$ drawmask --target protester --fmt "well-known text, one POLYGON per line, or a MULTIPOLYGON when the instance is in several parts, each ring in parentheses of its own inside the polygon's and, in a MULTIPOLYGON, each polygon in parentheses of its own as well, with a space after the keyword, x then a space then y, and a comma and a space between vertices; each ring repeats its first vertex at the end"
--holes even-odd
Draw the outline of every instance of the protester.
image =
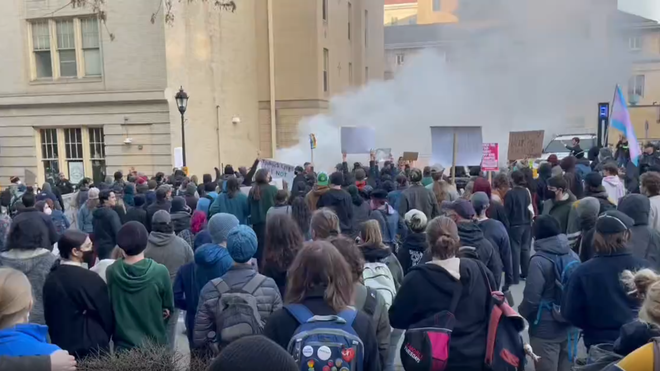
POLYGON ((79 208, 83 206, 86 202, 88 198, 88 193, 90 189, 91 179, 89 178, 83 178, 80 182, 79 184, 78 191, 75 197, 75 205, 79 208))
POLYGON ((57 208, 63 209, 63 201, 62 203, 60 202, 61 196, 57 196, 52 189, 51 184, 47 182, 45 182, 42 186, 41 191, 37 197, 37 201, 41 201, 47 199, 51 199, 49 200, 53 201, 54 205, 57 205, 57 208))
POLYGON ((50 217, 38 211, 35 207, 35 197, 34 193, 27 192, 22 195, 22 201, 23 207, 13 219, 11 224, 7 242, 7 249, 14 249, 29 250, 42 249, 52 250, 52 246, 57 240, 58 236, 50 217))
POLYGON ((171 217, 172 228, 175 234, 178 234, 183 231, 190 228, 191 220, 191 211, 187 206, 184 198, 180 196, 175 196, 172 200, 170 213, 171 217))
POLYGON ((640 159, 639 160, 639 164, 640 174, 643 174, 649 171, 660 171, 660 157, 654 144, 649 142, 644 145, 644 150, 640 159))
POLYGON ((599 216, 600 202, 596 199, 592 197, 586 197, 576 202, 575 212, 571 212, 575 219, 569 224, 570 228, 567 235, 572 250, 579 254, 581 261, 589 260, 594 254, 593 245, 596 222, 599 216))
POLYGON ((649 226, 657 231, 660 231, 660 173, 656 172, 647 172, 641 176, 641 188, 642 194, 646 195, 649 199, 650 203, 649 226))
POLYGON ((159 184, 156 180, 152 179, 147 182, 148 190, 145 194, 146 203, 147 207, 156 202, 156 190, 159 185, 159 184))
POLYGON ((561 302, 557 300, 562 294, 557 286, 556 281, 564 278, 558 276, 557 271, 564 272, 570 268, 568 264, 579 264, 579 257, 570 249, 567 237, 561 233, 559 223, 554 217, 547 215, 542 215, 533 224, 534 247, 535 255, 530 259, 529 273, 523 295, 523 299, 519 307, 520 314, 527 319, 530 325, 529 329, 530 343, 535 353, 541 359, 534 364, 537 371, 570 371, 572 363, 569 355, 574 350, 568 348, 577 345, 577 335, 570 325, 556 318, 555 306, 560 306, 561 302))
POLYGON ((402 192, 398 213, 403 217, 409 210, 416 209, 424 212, 428 220, 440 214, 440 209, 435 195, 433 191, 426 188, 421 184, 422 176, 421 171, 415 168, 411 170, 410 175, 411 186, 402 192))
POLYGON ((491 200, 498 203, 502 205, 504 204, 504 198, 506 194, 511 188, 510 180, 506 173, 501 172, 496 175, 493 179, 491 194, 491 200))
POLYGON ((504 197, 504 206, 510 226, 509 230, 512 256, 513 284, 518 284, 521 278, 526 279, 529 260, 529 256, 531 241, 531 222, 534 215, 531 209, 532 203, 530 192, 526 186, 527 184, 523 173, 519 171, 514 171, 511 175, 514 187, 507 192, 504 197))
POLYGON ((510 240, 506 228, 500 221, 488 218, 486 213, 490 206, 490 200, 486 193, 482 192, 475 192, 471 198, 471 202, 475 211, 478 226, 482 231, 484 236, 491 244, 496 251, 502 263, 502 268, 505 275, 505 282, 502 291, 506 293, 513 282, 513 273, 510 240))
POLYGON ((587 349, 596 344, 611 343, 617 339, 621 327, 635 318, 638 305, 619 281, 619 277, 624 270, 636 270, 649 266, 648 262, 633 256, 626 246, 630 238, 630 228, 634 225, 634 221, 626 215, 616 210, 611 210, 600 216, 597 221, 594 242, 596 257, 580 265, 573 273, 564 292, 564 299, 561 305, 561 315, 573 325, 581 329, 583 333, 584 343, 587 349), (594 285, 599 286, 601 290, 593 290, 594 285))
POLYGON ((405 222, 409 230, 404 239, 397 253, 397 257, 404 273, 407 274, 410 269, 422 262, 423 257, 428 248, 425 231, 427 226, 427 219, 424 213, 414 209, 407 212, 405 216, 405 222))
MULTIPOLYGON (((336 315, 344 311, 354 311, 351 307, 353 300, 354 287, 350 269, 346 261, 331 243, 323 241, 316 241, 303 247, 294 260, 289 272, 286 302, 290 304, 300 304, 304 306, 314 315, 336 315)), ((359 311, 351 325, 364 345, 364 355, 361 367, 362 371, 376 371, 381 370, 376 333, 370 317, 359 311)), ((264 335, 274 341, 287 350, 290 341, 300 323, 287 309, 281 309, 271 315, 264 329, 264 335)))
POLYGON ((614 158, 616 159, 615 165, 616 163, 618 167, 625 167, 627 163, 630 159, 630 155, 628 139, 624 135, 620 135, 617 143, 615 147, 616 150, 614 158))
POLYGON ((92 243, 86 233, 75 230, 68 230, 63 233, 58 242, 58 247, 62 263, 54 265, 44 284, 43 295, 45 320, 48 327, 51 342, 72 354, 78 359, 82 359, 87 356, 109 351, 109 342, 114 330, 114 319, 108 291, 106 284, 97 274, 86 269, 83 262, 90 266, 94 258, 92 243))
POLYGON ((387 203, 387 192, 381 189, 377 189, 370 193, 371 200, 370 204, 371 208, 370 218, 377 221, 380 227, 383 243, 394 251, 398 248, 400 240, 404 238, 407 231, 403 218, 387 203))
MULTIPOLYGON (((602 172, 604 168, 607 164, 612 164, 618 167, 617 161, 613 157, 611 149, 605 147, 600 149, 598 156, 598 165, 593 170, 597 172, 602 172)), ((623 163, 622 166, 626 166, 623 163)))
POLYGON ((171 196, 172 190, 169 185, 162 185, 157 188, 156 194, 155 202, 146 207, 147 214, 146 217, 147 224, 145 226, 150 233, 151 230, 151 223, 153 216, 157 211, 162 210, 169 212, 171 211, 171 196))
POLYGON ((84 204, 81 204, 80 208, 77 215, 77 219, 78 229, 86 233, 91 234, 93 233, 93 214, 94 210, 98 207, 99 203, 99 192, 98 188, 93 187, 87 191, 87 199, 84 204))
POLYGON ((330 180, 330 189, 321 196, 318 201, 316 207, 321 208, 326 207, 332 209, 339 218, 341 229, 345 234, 350 235, 353 233, 353 203, 350 195, 345 190, 341 189, 343 182, 343 175, 339 172, 331 173, 330 180))
POLYGON ((602 184, 606 191, 610 199, 617 205, 621 198, 625 196, 626 192, 625 185, 621 181, 619 174, 619 169, 613 164, 608 164, 602 168, 605 176, 603 178, 602 184))
POLYGON ((147 211, 144 209, 146 200, 144 195, 139 194, 134 197, 134 206, 128 210, 125 218, 126 222, 135 221, 140 223, 146 226, 147 222, 146 220, 147 216, 147 211))
POLYGON ((554 176, 548 180, 548 195, 552 198, 545 201, 543 208, 543 214, 553 216, 559 221, 561 229, 561 233, 567 233, 569 221, 569 217, 573 204, 576 200, 575 196, 570 191, 566 179, 562 176, 554 176))
POLYGON ((8 210, 5 205, 0 205, 0 251, 5 251, 7 246, 7 242, 11 225, 11 218, 8 214, 8 210))
POLYGON ((311 234, 314 241, 320 240, 324 240, 330 237, 336 237, 340 235, 341 231, 338 217, 333 211, 327 208, 316 210, 312 215, 310 223, 311 234))
POLYGON ((487 325, 489 316, 485 309, 490 301, 490 291, 488 285, 495 286, 493 277, 484 267, 480 268, 481 262, 471 259, 460 259, 456 257, 459 246, 459 240, 457 226, 452 220, 446 217, 440 217, 431 221, 427 228, 427 239, 432 257, 431 261, 411 268, 389 311, 390 325, 395 328, 407 330, 414 325, 443 311, 451 311, 450 304, 454 295, 460 295, 456 308, 453 312, 456 321, 452 333, 449 351, 449 357, 446 370, 481 370, 486 352, 487 325), (483 278, 483 272, 488 276, 483 278))
POLYGON ((48 343, 48 328, 42 324, 28 323, 33 302, 34 289, 26 276, 18 270, 7 268, 0 268, 0 314, 0 356, 9 356, 16 357, 49 355, 61 349, 57 346, 48 343))
POLYGON ((77 363, 74 357, 69 355, 67 351, 59 350, 54 352, 49 356, 45 355, 41 356, 24 356, 20 357, 0 356, 0 369, 4 370, 21 371, 76 371, 76 367, 77 363))
POLYGON ((217 323, 225 326, 229 326, 233 324, 223 324, 216 318, 219 306, 226 305, 222 300, 222 296, 235 290, 241 290, 255 298, 258 314, 255 318, 261 321, 260 325, 265 324, 272 313, 282 308, 282 301, 279 290, 274 280, 256 272, 250 262, 257 250, 257 236, 251 228, 239 225, 231 230, 227 237, 227 249, 234 262, 233 266, 222 277, 214 279, 205 285, 200 293, 199 306, 195 320, 194 334, 193 338, 195 346, 199 348, 204 348, 211 342, 218 342, 224 345, 236 338, 221 338, 226 334, 223 330, 229 327, 215 328, 217 323))
POLYGON ((122 350, 143 346, 148 342, 152 342, 156 345, 167 345, 166 323, 174 307, 171 281, 166 267, 143 256, 148 243, 148 233, 145 227, 137 222, 129 222, 122 226, 118 234, 117 245, 125 252, 126 257, 118 260, 107 269, 106 274, 113 312, 115 316, 115 330, 113 337, 115 349, 122 350))
POLYGON ((90 270, 95 273, 99 275, 103 280, 103 281, 107 283, 107 279, 106 274, 107 268, 114 263, 117 259, 125 258, 125 254, 121 248, 115 247, 112 252, 109 259, 99 260, 90 270))
POLYGON ((278 214, 287 215, 291 215, 291 207, 288 203, 289 194, 287 190, 283 189, 284 190, 278 190, 275 197, 273 206, 269 208, 266 214, 267 218, 271 217, 273 215, 278 214))
POLYGON ((390 271, 394 281, 395 287, 398 289, 402 283, 404 274, 401 265, 391 249, 384 243, 379 224, 374 220, 370 220, 363 224, 360 231, 360 237, 361 243, 358 247, 362 252, 367 263, 384 263, 390 271))
POLYGON ((241 191, 237 178, 229 178, 226 182, 227 186, 225 191, 218 196, 211 205, 209 211, 209 219, 217 213, 225 213, 235 215, 241 225, 248 225, 248 218, 250 214, 250 209, 247 196, 241 191))
POLYGON ((208 371, 248 371, 259 370, 280 371, 299 371, 299 367, 290 355, 279 345, 263 336, 260 335, 256 336, 250 336, 242 338, 229 344, 209 366, 208 371), (260 355, 255 358, 255 354, 260 355))
POLYGON ((616 204, 618 200, 610 198, 608 193, 603 184, 603 178, 599 173, 595 172, 591 172, 586 176, 584 181, 585 191, 585 196, 595 198, 600 202, 600 206, 599 215, 606 211, 611 210, 616 208, 616 204))
POLYGON ((564 177, 567 183, 568 188, 571 192, 577 199, 581 199, 584 195, 584 189, 582 181, 583 180, 578 173, 576 169, 576 158, 572 156, 569 156, 562 159, 560 163, 560 166, 564 172, 564 177))
POLYGON ((396 189, 392 191, 388 195, 388 202, 395 210, 399 211, 401 196, 402 192, 408 188, 408 179, 405 174, 400 174, 395 178, 396 184, 396 189))
MULTIPOLYGON (((482 177, 475 178, 473 191, 474 193, 481 192, 485 193, 490 201, 489 202, 489 206, 486 211, 486 215, 488 218, 496 220, 502 223, 508 231, 510 226, 506 211, 503 205, 501 200, 497 202, 495 197, 493 197, 491 186, 487 179, 482 177)), ((505 180, 506 178, 505 174, 504 176, 505 180)))
POLYGON ((634 224, 630 229, 631 236, 627 246, 632 252, 633 256, 645 259, 650 262, 652 267, 656 269, 660 268, 660 232, 651 228, 648 224, 650 209, 650 203, 648 198, 644 196, 635 194, 630 194, 621 199, 617 209, 634 220, 634 224))
POLYGON ((352 225, 353 237, 357 236, 362 224, 370 219, 372 211, 369 202, 367 202, 360 196, 359 191, 357 187, 353 185, 346 188, 351 197, 352 202, 353 214, 352 225))
POLYGON ((116 198, 114 207, 113 208, 119 216, 121 223, 124 223, 126 220, 126 215, 127 207, 123 200, 124 194, 124 188, 118 184, 115 184, 111 189, 114 193, 116 198))
POLYGON ((422 171, 423 177, 421 183, 425 187, 433 183, 433 179, 431 175, 431 167, 429 166, 425 166, 423 169, 423 173, 422 171))
POLYGON ((305 196, 305 199, 311 212, 317 211, 318 200, 326 193, 330 190, 329 185, 329 179, 326 173, 320 172, 317 177, 317 181, 310 192, 305 196))
POLYGON ((264 264, 260 265, 262 274, 273 279, 279 288, 281 295, 284 295, 287 281, 287 272, 296 255, 303 245, 303 237, 295 221, 286 215, 277 214, 269 217, 266 226, 266 238, 264 254, 264 264))
POLYGON ((552 166, 549 162, 544 162, 539 166, 538 171, 538 179, 537 183, 536 192, 538 203, 537 207, 540 213, 544 212, 543 211, 543 202, 549 198, 547 186, 547 182, 552 176, 552 166))
POLYGON ((263 255, 263 251, 265 239, 266 215, 268 210, 273 206, 275 197, 278 190, 275 186, 268 184, 271 180, 269 171, 266 169, 259 169, 256 174, 254 183, 248 195, 248 202, 250 209, 250 213, 252 226, 257 236, 258 242, 258 249, 255 257, 260 265, 263 255))
POLYGON ((197 190, 195 183, 191 181, 187 184, 184 198, 188 207, 192 210, 196 210, 197 204, 198 203, 197 190))
MULTIPOLYGON (((67 217, 62 211, 55 208, 53 202, 49 199, 45 199, 45 206, 42 212, 49 216, 57 234, 59 236, 66 230, 70 227, 70 223, 67 217)), ((36 208, 39 209, 39 207, 36 208)))
POLYGON ((176 235, 181 238, 188 243, 188 245, 192 247, 194 252, 195 248, 195 239, 198 233, 205 229, 207 224, 206 214, 200 211, 195 210, 193 214, 191 219, 189 228, 182 230, 176 235))
POLYGON ((195 279, 200 289, 207 283, 213 279, 220 277, 228 271, 233 262, 226 249, 227 237, 229 231, 239 224, 235 216, 229 214, 221 213, 213 216, 209 222, 207 228, 213 243, 203 245, 196 250, 194 258, 195 262, 195 279))
POLYGON ((94 247, 99 260, 108 259, 112 251, 117 244, 117 234, 122 225, 119 216, 115 210, 116 200, 115 193, 109 190, 100 191, 99 198, 99 205, 93 214, 93 223, 94 247))
POLYGON ((134 200, 135 194, 135 189, 134 184, 130 183, 126 183, 126 184, 123 189, 123 201, 126 208, 128 209, 135 206, 134 200))

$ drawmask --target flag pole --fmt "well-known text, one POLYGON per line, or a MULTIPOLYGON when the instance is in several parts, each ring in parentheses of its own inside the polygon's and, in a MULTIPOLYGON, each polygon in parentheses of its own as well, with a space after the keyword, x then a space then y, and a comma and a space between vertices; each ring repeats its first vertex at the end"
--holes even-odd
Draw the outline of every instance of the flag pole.
POLYGON ((616 84, 615 89, 611 103, 608 114, 608 126, 605 131, 604 136, 604 141, 603 148, 607 148, 609 145, 608 137, 609 135, 609 130, 611 126, 611 118, 613 110, 614 104, 614 102, 616 98, 617 92, 619 90, 619 86, 620 85, 616 84))

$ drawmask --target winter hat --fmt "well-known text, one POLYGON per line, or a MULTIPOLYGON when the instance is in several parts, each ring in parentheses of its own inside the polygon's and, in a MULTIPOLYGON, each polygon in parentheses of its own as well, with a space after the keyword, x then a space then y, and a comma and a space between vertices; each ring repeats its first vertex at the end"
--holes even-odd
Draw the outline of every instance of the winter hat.
POLYGON ((234 215, 225 213, 218 213, 213 216, 208 223, 207 229, 211 236, 213 243, 217 244, 221 244, 227 242, 227 236, 230 230, 238 225, 239 225, 239 221, 234 215))
MULTIPOLYGON (((261 335, 244 337, 231 343, 223 349, 219 356, 209 366, 208 371, 249 371, 258 370, 281 371, 298 371, 299 369, 292 357, 281 347, 271 340, 261 335), (255 357, 256 353, 260 356, 255 357)), ((314 364, 308 364, 306 366, 314 366, 314 364)), ((311 360, 308 362, 315 362, 311 360)))
POLYGON ((148 233, 144 225, 136 221, 129 221, 120 228, 117 234, 117 239, 116 237, 117 245, 129 256, 134 256, 143 252, 147 248, 148 233))
POLYGON ((253 257, 257 250, 257 237, 253 229, 244 225, 238 225, 231 230, 227 236, 227 251, 234 261, 238 263, 246 263, 253 257))
POLYGON ((630 229, 634 224, 634 220, 622 212, 615 210, 609 210, 603 214, 599 217, 596 223, 596 231, 601 234, 604 235, 618 234, 630 229))
POLYGON ((535 240, 539 240, 556 236, 562 233, 560 225, 557 219, 550 215, 542 215, 537 218, 534 222, 532 230, 535 240))
POLYGON ((559 161, 557 156, 556 154, 552 154, 547 158, 547 162, 549 162, 553 167, 559 165, 559 161))
POLYGON ((329 181, 328 176, 326 173, 322 172, 320 172, 317 177, 317 184, 320 186, 328 186, 329 181))
POLYGON ((372 199, 381 200, 386 200, 388 195, 388 192, 383 189, 377 189, 373 191, 372 191, 370 195, 371 200, 372 199))
POLYGON ((134 200, 134 206, 137 208, 139 208, 143 206, 146 202, 145 196, 141 194, 137 194, 139 195, 135 195, 134 200))
POLYGON ((197 188, 194 183, 191 182, 187 184, 185 196, 195 196, 196 192, 197 192, 197 188))
POLYGON ((448 208, 448 209, 453 211, 457 213, 461 218, 466 219, 471 219, 476 215, 474 208, 470 202, 464 199, 460 199, 452 203, 448 208))
POLYGON ((183 211, 188 213, 190 212, 190 208, 188 207, 184 198, 180 196, 177 196, 172 199, 171 206, 171 213, 179 212, 183 211))
POLYGON ((470 200, 476 213, 476 210, 482 211, 488 208, 490 201, 488 195, 484 192, 474 192, 471 197, 470 200))
POLYGON ((164 210, 157 210, 152 217, 152 224, 159 224, 157 223, 164 224, 170 224, 171 222, 171 214, 164 210))
POLYGON ((411 209, 406 213, 404 217, 406 223, 413 232, 419 233, 423 232, 426 228, 427 224, 427 218, 425 214, 421 211, 416 209, 411 209))
POLYGON ((136 190, 138 194, 144 194, 148 192, 149 190, 148 184, 145 182, 140 183, 138 182, 136 186, 136 190))
POLYGON ((602 184, 603 177, 597 172, 591 172, 585 176, 585 184, 587 187, 594 188, 598 188, 603 185, 602 184))
POLYGON ((88 194, 88 199, 92 199, 92 200, 100 198, 99 197, 100 190, 97 188, 93 187, 89 189, 88 194))
POLYGON ((576 212, 579 219, 586 219, 591 218, 595 220, 597 218, 600 211, 600 202, 596 198, 592 197, 586 197, 582 199, 577 201, 576 202, 576 212))
POLYGON ((649 220, 650 208, 650 201, 648 197, 638 194, 629 194, 619 200, 617 210, 618 210, 632 218, 634 221, 635 226, 640 225, 647 225, 649 220))

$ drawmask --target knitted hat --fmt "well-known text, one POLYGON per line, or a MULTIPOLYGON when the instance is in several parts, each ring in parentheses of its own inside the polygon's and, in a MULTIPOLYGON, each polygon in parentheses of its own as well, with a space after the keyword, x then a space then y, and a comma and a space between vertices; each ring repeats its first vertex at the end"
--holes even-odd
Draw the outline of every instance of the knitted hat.
POLYGON ((322 172, 318 174, 317 179, 317 184, 320 186, 328 186, 329 181, 328 176, 326 173, 322 172))
POLYGON ((277 344, 264 336, 259 335, 244 337, 231 343, 223 349, 219 356, 209 366, 208 371, 252 371, 257 370, 280 371, 298 371, 299 369, 292 357, 281 347, 277 344))
POLYGON ((450 206, 449 205, 449 209, 457 213, 461 218, 466 219, 472 219, 476 214, 473 205, 468 201, 463 199, 459 199, 459 200, 452 202, 450 206))
POLYGON ((167 211, 163 210, 157 210, 152 217, 152 224, 157 224, 159 223, 164 224, 170 224, 171 222, 171 216, 167 211))
POLYGON ((624 232, 629 229, 634 225, 634 220, 622 212, 615 210, 609 210, 603 214, 599 217, 596 223, 596 231, 601 234, 604 235, 616 234, 624 232))
POLYGON ((421 211, 416 209, 410 209, 405 215, 405 221, 411 230, 418 233, 422 232, 426 229, 427 223, 427 218, 425 214, 421 211))
POLYGON ((221 244, 227 241, 227 236, 230 230, 238 225, 239 225, 239 221, 234 215, 225 213, 218 213, 213 216, 208 223, 207 228, 211 236, 213 243, 217 244, 221 244))
POLYGON ((591 218, 595 220, 600 212, 600 202, 596 198, 592 197, 586 197, 576 202, 576 210, 578 218, 582 219, 591 218))
POLYGON ((192 182, 188 184, 186 188, 186 196, 195 196, 196 192, 197 192, 197 188, 194 183, 193 184, 192 182))
POLYGON ((597 188, 602 186, 602 181, 603 179, 599 172, 592 172, 588 174, 585 177, 584 181, 586 186, 593 188, 597 188))
POLYGON ((533 235, 536 240, 539 240, 556 236, 561 234, 561 228, 559 223, 556 218, 550 215, 543 215, 538 217, 535 221, 533 225, 533 235))
POLYGON ((171 206, 171 213, 179 212, 183 211, 186 212, 190 212, 190 208, 188 207, 184 198, 179 196, 177 196, 172 199, 171 206))
POLYGON ((89 189, 88 194, 88 199, 92 199, 92 200, 100 198, 99 197, 100 190, 97 188, 93 187, 89 189))
POLYGON ((234 261, 238 263, 246 263, 253 257, 257 250, 257 237, 252 228, 244 225, 238 225, 232 229, 227 236, 227 251, 234 261))
POLYGON ((372 191, 370 195, 371 200, 372 199, 381 200, 386 200, 388 195, 388 192, 383 189, 377 189, 373 191, 372 191))
POLYGON ((136 221, 129 221, 120 228, 117 234, 117 239, 116 237, 117 245, 129 256, 134 256, 143 252, 147 248, 148 233, 144 225, 136 221))
POLYGON ((473 193, 470 199, 471 202, 475 211, 478 210, 482 211, 488 207, 490 203, 490 202, 489 198, 485 192, 477 192, 473 193))

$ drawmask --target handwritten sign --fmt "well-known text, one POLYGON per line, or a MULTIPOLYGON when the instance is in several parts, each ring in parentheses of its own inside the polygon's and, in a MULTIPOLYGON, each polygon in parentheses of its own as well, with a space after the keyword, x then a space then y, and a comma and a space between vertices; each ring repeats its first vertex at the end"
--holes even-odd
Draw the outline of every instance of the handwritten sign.
POLYGON ((417 161, 419 157, 419 153, 417 152, 404 152, 402 157, 404 161, 417 161))
POLYGON ((531 158, 536 158, 541 156, 543 147, 544 130, 538 131, 510 132, 508 152, 508 161, 512 161, 531 158))
POLYGON ((481 171, 499 171, 499 166, 498 164, 499 160, 499 143, 483 143, 483 154, 481 166, 481 171))
POLYGON ((288 187, 292 186, 295 175, 295 167, 290 165, 270 160, 260 160, 259 168, 267 169, 270 173, 273 179, 281 179, 286 181, 288 187))

